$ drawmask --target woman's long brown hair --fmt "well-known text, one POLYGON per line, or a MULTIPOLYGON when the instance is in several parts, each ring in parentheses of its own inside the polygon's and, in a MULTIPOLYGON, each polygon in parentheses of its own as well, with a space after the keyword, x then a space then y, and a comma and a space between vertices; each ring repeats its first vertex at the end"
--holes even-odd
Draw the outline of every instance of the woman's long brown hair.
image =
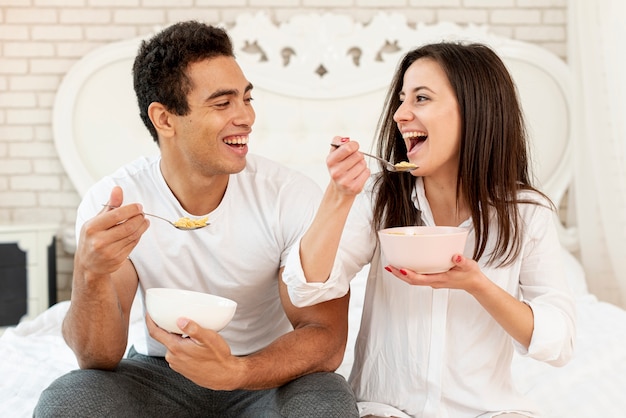
MULTIPOLYGON (((400 63, 391 83, 377 129, 377 154, 393 162, 406 160, 406 146, 393 117, 400 104, 400 93, 405 72, 417 59, 426 58, 434 60, 442 67, 456 95, 461 117, 461 134, 460 155, 457 182, 457 203, 463 196, 470 211, 476 238, 473 257, 476 261, 485 253, 490 232, 490 216, 497 218, 497 236, 495 250, 489 255, 488 264, 500 260, 499 265, 507 265, 520 253, 522 226, 517 204, 533 202, 519 200, 519 190, 532 190, 549 199, 531 185, 527 139, 523 116, 515 85, 505 65, 495 52, 485 45, 444 42, 423 46, 407 53, 400 63)), ((390 173, 382 169, 376 179, 374 201, 374 229, 420 224, 419 214, 411 198, 417 178, 413 176, 390 173)))

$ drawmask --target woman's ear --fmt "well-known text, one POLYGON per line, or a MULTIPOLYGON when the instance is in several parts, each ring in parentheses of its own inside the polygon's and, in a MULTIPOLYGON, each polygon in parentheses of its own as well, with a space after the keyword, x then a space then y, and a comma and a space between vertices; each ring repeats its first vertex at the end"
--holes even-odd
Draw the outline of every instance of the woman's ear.
POLYGON ((159 138, 165 138, 173 136, 175 131, 174 126, 171 119, 171 114, 161 103, 157 102, 152 102, 148 108, 148 115, 150 119, 158 134, 159 138))

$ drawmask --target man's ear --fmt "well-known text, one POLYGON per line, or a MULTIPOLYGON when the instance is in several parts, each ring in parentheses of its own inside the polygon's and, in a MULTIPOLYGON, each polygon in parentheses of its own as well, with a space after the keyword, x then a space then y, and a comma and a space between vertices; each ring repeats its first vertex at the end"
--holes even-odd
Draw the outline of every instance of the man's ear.
POLYGON ((148 108, 148 115, 155 128, 157 132, 159 137, 169 137, 173 136, 175 131, 173 123, 170 112, 160 103, 156 102, 152 102, 148 108))

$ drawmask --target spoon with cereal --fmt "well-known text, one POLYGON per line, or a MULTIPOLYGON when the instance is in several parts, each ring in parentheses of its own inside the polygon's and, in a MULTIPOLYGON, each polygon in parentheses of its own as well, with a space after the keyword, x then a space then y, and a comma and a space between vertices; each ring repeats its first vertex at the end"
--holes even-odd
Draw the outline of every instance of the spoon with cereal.
MULTIPOLYGON (((144 212, 143 215, 153 217, 164 221, 168 223, 174 227, 181 230, 195 230, 203 228, 209 225, 207 216, 201 218, 193 219, 186 217, 182 217, 175 221, 170 221, 170 220, 160 216, 144 212)), ((104 207, 117 208, 117 206, 103 204, 104 207)))
MULTIPOLYGON (((360 151, 364 155, 371 158, 378 160, 382 163, 386 170, 393 172, 409 172, 418 168, 415 164, 405 161, 394 164, 384 159, 377 156, 360 151)), ((336 148, 338 148, 340 145, 332 143, 330 145, 336 148)))

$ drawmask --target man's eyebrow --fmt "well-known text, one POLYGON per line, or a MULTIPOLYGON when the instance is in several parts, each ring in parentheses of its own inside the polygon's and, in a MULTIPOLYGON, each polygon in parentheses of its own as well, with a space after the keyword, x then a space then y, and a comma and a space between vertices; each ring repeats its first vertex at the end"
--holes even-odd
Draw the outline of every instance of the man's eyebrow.
MULTIPOLYGON (((240 92, 236 89, 221 89, 212 93, 206 100, 209 101, 219 97, 226 96, 233 96, 238 94, 240 92)), ((253 84, 249 83, 244 90, 244 94, 245 93, 253 89, 253 84)))

